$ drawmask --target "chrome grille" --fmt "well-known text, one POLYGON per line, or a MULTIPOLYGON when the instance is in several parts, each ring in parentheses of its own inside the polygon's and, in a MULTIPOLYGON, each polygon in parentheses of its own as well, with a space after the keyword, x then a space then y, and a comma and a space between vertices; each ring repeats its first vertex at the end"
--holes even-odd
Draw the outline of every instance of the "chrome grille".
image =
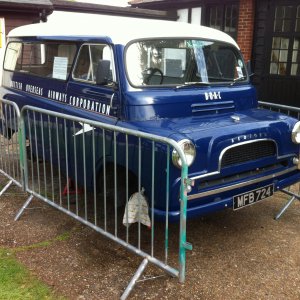
POLYGON ((276 145, 273 141, 267 140, 262 141, 254 141, 256 142, 242 144, 235 147, 229 148, 224 154, 222 158, 221 165, 222 168, 237 164, 239 164, 267 157, 275 156, 277 152, 276 149, 276 145))
POLYGON ((235 106, 234 101, 224 101, 222 102, 217 102, 219 103, 212 102, 206 103, 202 103, 192 104, 191 106, 193 115, 194 114, 216 114, 220 113, 231 112, 235 110, 235 106))

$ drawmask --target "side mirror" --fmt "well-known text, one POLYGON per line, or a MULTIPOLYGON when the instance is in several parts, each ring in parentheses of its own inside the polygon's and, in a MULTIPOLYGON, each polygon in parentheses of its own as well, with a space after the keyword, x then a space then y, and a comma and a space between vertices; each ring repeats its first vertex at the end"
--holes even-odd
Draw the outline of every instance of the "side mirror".
POLYGON ((99 85, 105 85, 109 82, 110 74, 110 61, 108 60, 99 60, 98 65, 97 63, 96 78, 96 84, 99 85))

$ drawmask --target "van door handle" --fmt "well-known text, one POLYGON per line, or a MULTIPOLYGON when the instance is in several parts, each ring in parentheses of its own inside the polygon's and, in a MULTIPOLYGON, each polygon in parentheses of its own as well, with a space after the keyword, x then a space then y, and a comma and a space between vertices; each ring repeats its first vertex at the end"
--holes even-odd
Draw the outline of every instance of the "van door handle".
POLYGON ((102 97, 106 95, 102 92, 92 91, 94 90, 89 89, 85 89, 84 92, 88 94, 93 96, 97 96, 100 97, 98 96, 102 97))

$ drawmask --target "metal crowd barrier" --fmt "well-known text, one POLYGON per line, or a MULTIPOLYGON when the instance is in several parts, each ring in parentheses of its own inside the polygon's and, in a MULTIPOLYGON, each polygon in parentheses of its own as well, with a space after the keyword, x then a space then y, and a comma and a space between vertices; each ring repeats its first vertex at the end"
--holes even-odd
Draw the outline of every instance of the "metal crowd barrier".
MULTIPOLYGON (((300 108, 278 104, 260 101, 259 100, 259 105, 261 108, 268 109, 272 111, 283 113, 296 118, 300 121, 300 108)), ((277 221, 290 206, 295 200, 299 200, 300 202, 300 184, 298 184, 298 192, 292 192, 290 188, 282 190, 282 192, 283 192, 291 197, 281 210, 275 217, 277 221)))
POLYGON ((19 139, 20 135, 17 133, 21 132, 19 125, 20 111, 17 105, 13 102, 4 99, 1 100, 0 113, 0 134, 0 174, 4 175, 9 181, 2 188, 0 192, 0 197, 13 183, 21 188, 23 184, 23 173, 21 169, 21 148, 19 139))
MULTIPOLYGON (((188 170, 182 149, 173 140, 166 138, 129 129, 28 106, 23 107, 21 113, 15 103, 1 99, 1 108, 0 173, 9 179, 9 183, 1 190, 0 195, 13 183, 25 189, 30 195, 16 216, 15 220, 19 219, 34 197, 65 213, 143 258, 142 262, 122 295, 120 299, 126 299, 138 280, 142 275, 149 262, 155 265, 173 277, 178 277, 180 282, 185 282, 186 250, 191 248, 186 239, 186 214, 188 181, 188 170), (170 224, 168 219, 169 205, 170 149, 176 149, 182 160, 180 198, 180 224, 170 224), (163 194, 166 217, 158 222, 154 217, 154 207, 155 199, 158 194, 163 194), (132 192, 136 192, 136 223, 130 225, 130 215, 132 208, 129 204, 132 192), (165 171, 165 178, 155 178, 158 166, 165 171), (145 198, 142 194, 145 175, 149 183, 145 198), (120 161, 125 168, 117 168, 120 161), (137 176, 132 180, 132 170, 137 176), (121 206, 122 202, 127 203, 126 208, 121 206), (174 260, 174 253, 177 257, 177 264, 174 260), (148 201, 143 202, 147 195, 148 201), (178 239, 174 242, 174 235, 178 239), (70 174, 74 175, 71 181, 70 174)), ((269 109, 299 116, 300 109, 271 103, 259 102, 260 106, 269 109)), ((280 217, 293 201, 300 199, 299 195, 287 190, 283 191, 292 197, 276 218, 280 217)))
POLYGON ((186 241, 186 215, 188 179, 188 169, 183 151, 176 142, 170 139, 137 131, 28 106, 24 106, 20 114, 16 105, 8 101, 2 100, 3 115, 2 119, 6 129, 11 126, 15 129, 19 144, 10 142, 2 138, 0 161, 1 173, 20 186, 24 186, 25 190, 30 195, 16 216, 15 220, 19 219, 34 197, 65 213, 143 258, 142 262, 122 295, 120 299, 126 299, 145 269, 149 262, 155 265, 173 277, 178 277, 180 282, 185 282, 186 250, 192 248, 186 241), (182 160, 180 199, 180 224, 170 224, 168 218, 169 205, 170 153, 173 148, 178 152, 182 160), (155 198, 159 193, 165 201, 164 205, 166 217, 159 221, 154 218, 154 208, 155 198), (164 170, 164 178, 156 178, 157 168, 164 170), (135 192, 135 205, 129 206, 131 192, 135 192), (135 210, 135 223, 130 225, 132 209, 135 210), (145 176, 149 184, 143 196, 145 176), (125 168, 117 168, 120 161, 125 168), (18 167, 12 163, 16 159, 18 167), (132 171, 139 175, 133 177, 132 171), (10 107, 15 109, 10 112, 10 107), (127 204, 125 208, 121 204, 127 204))
POLYGON ((278 104, 267 102, 259 101, 259 105, 261 108, 268 109, 272 111, 280 112, 296 118, 300 120, 300 108, 289 106, 278 104))

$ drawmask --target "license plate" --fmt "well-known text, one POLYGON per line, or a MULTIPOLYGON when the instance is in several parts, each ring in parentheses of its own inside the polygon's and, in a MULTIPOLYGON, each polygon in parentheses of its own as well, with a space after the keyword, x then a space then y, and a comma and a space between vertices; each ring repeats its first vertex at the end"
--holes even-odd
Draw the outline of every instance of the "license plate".
POLYGON ((236 210, 255 203, 265 199, 273 195, 274 191, 274 186, 275 185, 272 184, 265 186, 245 193, 237 195, 233 197, 233 210, 236 210))

